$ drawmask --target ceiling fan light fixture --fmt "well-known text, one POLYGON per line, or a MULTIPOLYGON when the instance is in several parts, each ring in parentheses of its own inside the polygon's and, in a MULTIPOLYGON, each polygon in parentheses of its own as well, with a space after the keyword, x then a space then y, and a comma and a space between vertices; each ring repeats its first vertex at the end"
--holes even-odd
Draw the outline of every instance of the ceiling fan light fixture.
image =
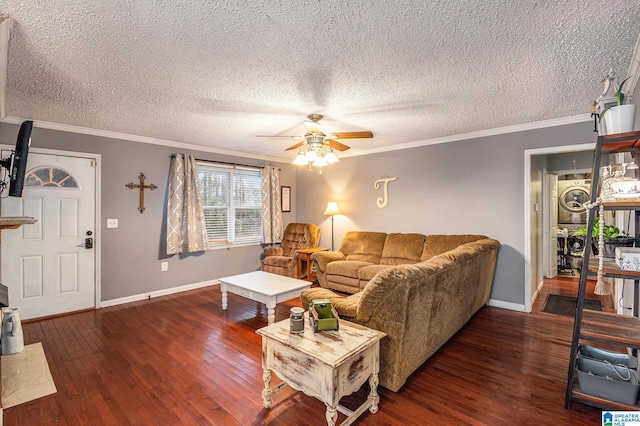
POLYGON ((340 161, 336 155, 333 151, 332 148, 324 157, 327 163, 330 164, 340 161))
POLYGON ((312 162, 316 160, 318 158, 318 154, 315 150, 311 149, 308 149, 305 155, 305 157, 308 162, 312 162))
POLYGON ((308 119, 303 122, 306 129, 304 136, 296 136, 287 138, 300 138, 298 143, 286 149, 286 151, 297 149, 299 148, 299 152, 293 162, 294 165, 308 165, 310 171, 314 167, 318 167, 318 171, 322 174, 322 167, 335 163, 339 160, 334 150, 342 152, 351 148, 337 140, 340 139, 356 139, 373 138, 373 133, 370 131, 362 131, 330 133, 328 137, 321 129, 319 122, 323 117, 321 114, 309 114, 308 119))
POLYGON ((302 165, 300 166, 308 165, 309 163, 309 159, 308 161, 306 157, 302 152, 302 150, 301 150, 294 160, 293 163, 295 165, 302 165))
POLYGON ((328 163, 325 157, 320 156, 319 155, 315 161, 314 161, 312 165, 315 167, 323 167, 328 165, 328 163))
POLYGON ((317 146, 315 145, 321 146, 324 144, 325 134, 321 132, 317 132, 319 133, 307 133, 304 137, 307 145, 312 146, 317 146))

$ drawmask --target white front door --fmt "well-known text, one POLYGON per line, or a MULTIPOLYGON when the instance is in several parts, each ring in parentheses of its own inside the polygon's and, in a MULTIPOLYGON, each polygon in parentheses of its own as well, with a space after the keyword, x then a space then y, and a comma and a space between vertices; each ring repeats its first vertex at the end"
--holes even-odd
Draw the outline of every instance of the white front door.
MULTIPOLYGON (((2 230, 2 283, 8 287, 10 306, 19 308, 22 319, 42 317, 95 307, 96 281, 95 231, 96 221, 96 168, 94 159, 59 155, 42 154, 31 152, 28 157, 27 172, 22 198, 12 197, 3 198, 1 204, 2 216, 32 216, 38 220, 35 224, 25 225, 15 230, 2 230)), ((9 156, 3 151, 3 157, 9 156)))

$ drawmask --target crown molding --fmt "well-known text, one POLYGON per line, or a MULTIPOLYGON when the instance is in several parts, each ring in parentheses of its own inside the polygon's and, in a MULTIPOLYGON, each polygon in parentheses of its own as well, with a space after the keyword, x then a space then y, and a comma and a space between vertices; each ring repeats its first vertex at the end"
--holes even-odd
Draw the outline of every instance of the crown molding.
MULTIPOLYGON (((39 128, 102 137, 123 140, 140 143, 165 146, 181 149, 186 149, 232 156, 237 157, 255 159, 271 162, 288 163, 289 159, 261 155, 198 145, 190 143, 179 142, 123 133, 70 125, 37 120, 33 120, 33 126, 39 128)), ((0 122, 2 122, 19 125, 27 119, 10 116, 3 118, 0 122)))
POLYGON ((546 120, 503 127, 471 132, 448 136, 412 142, 368 150, 350 154, 341 154, 340 158, 372 154, 419 147, 430 145, 452 142, 463 140, 493 136, 539 129, 555 127, 572 124, 587 122, 593 120, 589 113, 580 115, 546 120))
MULTIPOLYGON (((431 145, 506 134, 586 122, 593 120, 589 113, 573 116, 484 130, 400 144, 351 153, 341 153, 340 158, 345 158, 408 149, 431 145)), ((34 120, 34 127, 73 133, 83 134, 149 144, 173 147, 180 149, 186 149, 252 159, 283 163, 289 163, 291 159, 259 155, 192 144, 109 131, 77 126, 34 120)), ((20 125, 25 119, 9 116, 0 121, 12 124, 20 125)))

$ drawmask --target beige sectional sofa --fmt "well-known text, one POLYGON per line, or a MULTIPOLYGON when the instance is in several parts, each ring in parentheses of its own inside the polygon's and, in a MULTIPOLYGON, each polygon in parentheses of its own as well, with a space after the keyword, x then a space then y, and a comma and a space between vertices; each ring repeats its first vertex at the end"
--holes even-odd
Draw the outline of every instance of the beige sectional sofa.
POLYGON ((301 293, 302 304, 306 308, 313 299, 330 299, 341 318, 385 332, 387 336, 381 342, 379 381, 381 385, 393 391, 398 391, 410 375, 460 329, 489 299, 499 247, 499 241, 479 235, 433 235, 354 232, 346 235, 338 252, 319 252, 312 255, 321 288, 312 288, 301 293), (329 288, 352 294, 347 296, 332 292, 329 288), (416 248, 422 240, 421 249, 416 248), (368 280, 369 273, 374 275, 368 280))
POLYGON ((449 250, 465 243, 486 238, 480 235, 432 235, 428 237, 422 234, 412 233, 390 233, 353 231, 347 233, 342 240, 338 251, 327 251, 314 253, 311 257, 321 287, 332 289, 351 294, 361 291, 366 285, 378 272, 391 266, 407 264, 413 264, 429 259, 435 255, 449 250))

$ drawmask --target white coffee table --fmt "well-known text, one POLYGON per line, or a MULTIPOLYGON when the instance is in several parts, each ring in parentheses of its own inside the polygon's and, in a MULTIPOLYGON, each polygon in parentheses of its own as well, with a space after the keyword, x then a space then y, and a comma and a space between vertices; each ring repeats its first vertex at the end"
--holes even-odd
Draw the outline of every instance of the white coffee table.
POLYGON ((228 306, 228 292, 236 294, 258 302, 266 304, 268 311, 268 324, 272 324, 275 319, 275 307, 277 303, 293 299, 299 296, 301 291, 310 287, 311 282, 260 271, 253 272, 220 278, 220 287, 222 294, 222 309, 226 310, 228 306))
POLYGON ((377 392, 379 367, 379 343, 386 333, 340 319, 339 330, 314 333, 308 321, 308 314, 305 312, 305 326, 303 335, 290 333, 290 323, 289 319, 264 327, 256 331, 262 338, 262 359, 264 387, 262 393, 263 405, 266 409, 271 407, 273 394, 287 385, 310 396, 316 397, 325 403, 327 425, 335 426, 339 411, 347 416, 341 425, 349 425, 368 409, 372 413, 376 413, 378 409, 379 396, 377 392), (358 408, 352 411, 339 404, 341 398, 359 390, 367 380, 370 385, 370 392, 365 402, 358 408), (283 382, 271 389, 272 372, 275 372, 283 382))

